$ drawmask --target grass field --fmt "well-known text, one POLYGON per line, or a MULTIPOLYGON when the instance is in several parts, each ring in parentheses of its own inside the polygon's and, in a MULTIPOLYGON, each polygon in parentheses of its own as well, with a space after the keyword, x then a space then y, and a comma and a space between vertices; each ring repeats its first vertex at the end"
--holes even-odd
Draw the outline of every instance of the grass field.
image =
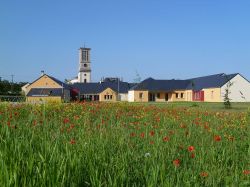
POLYGON ((0 103, 0 186, 250 186, 250 112, 247 104, 233 104, 233 109, 224 111, 223 104, 200 103, 195 107, 188 103, 156 104, 100 103, 84 103, 35 105, 0 103))

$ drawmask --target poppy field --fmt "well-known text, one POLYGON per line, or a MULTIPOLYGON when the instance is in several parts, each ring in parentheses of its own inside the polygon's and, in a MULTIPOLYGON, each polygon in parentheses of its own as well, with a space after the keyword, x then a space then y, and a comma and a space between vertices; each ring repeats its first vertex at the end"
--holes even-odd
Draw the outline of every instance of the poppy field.
POLYGON ((82 103, 60 104, 43 104, 39 105, 0 103, 0 186, 250 186, 250 112, 221 112, 201 110, 189 107, 160 107, 156 105, 136 105, 125 103, 82 103))

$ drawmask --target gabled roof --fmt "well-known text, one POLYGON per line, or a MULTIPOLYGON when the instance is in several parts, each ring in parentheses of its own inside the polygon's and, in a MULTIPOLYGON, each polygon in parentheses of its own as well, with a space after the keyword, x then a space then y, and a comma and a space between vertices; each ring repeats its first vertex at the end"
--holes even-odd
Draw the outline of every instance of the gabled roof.
POLYGON ((108 82, 90 83, 76 83, 72 85, 72 87, 79 90, 80 92, 80 94, 98 94, 105 90, 105 89, 110 88, 116 92, 123 93, 127 93, 130 88, 131 85, 129 83, 125 82, 120 82, 120 81, 118 82, 108 82))
POLYGON ((39 96, 37 97, 42 96, 63 96, 63 89, 61 88, 33 88, 28 92, 27 96, 34 96, 32 97, 39 96))
POLYGON ((179 90, 183 90, 187 88, 187 87, 190 83, 190 81, 184 80, 156 80, 152 78, 148 78, 132 88, 132 90, 141 90, 158 91, 168 91, 179 90))
POLYGON ((71 89, 71 87, 67 84, 53 77, 46 74, 45 74, 41 76, 35 80, 31 83, 30 84, 28 87, 38 80, 44 76, 47 76, 48 77, 61 86, 66 89, 71 89))
POLYGON ((62 88, 70 89, 70 86, 67 84, 51 76, 48 75, 46 75, 50 78, 58 84, 62 86, 64 87, 62 88))
POLYGON ((187 79, 191 82, 187 88, 188 89, 201 90, 205 88, 219 88, 221 87, 237 75, 238 75, 238 73, 234 74, 229 74, 227 75, 223 73, 219 74, 218 74, 207 76, 201 77, 189 79, 187 79))

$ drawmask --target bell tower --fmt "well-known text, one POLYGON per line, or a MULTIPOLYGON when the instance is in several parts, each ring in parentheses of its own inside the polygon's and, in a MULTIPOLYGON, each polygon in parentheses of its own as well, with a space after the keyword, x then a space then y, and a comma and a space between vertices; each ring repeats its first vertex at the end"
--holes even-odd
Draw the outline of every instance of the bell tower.
POLYGON ((83 47, 82 49, 82 46, 79 50, 79 69, 78 78, 78 82, 83 83, 90 83, 91 81, 91 75, 90 58, 90 52, 91 48, 87 48, 83 47))

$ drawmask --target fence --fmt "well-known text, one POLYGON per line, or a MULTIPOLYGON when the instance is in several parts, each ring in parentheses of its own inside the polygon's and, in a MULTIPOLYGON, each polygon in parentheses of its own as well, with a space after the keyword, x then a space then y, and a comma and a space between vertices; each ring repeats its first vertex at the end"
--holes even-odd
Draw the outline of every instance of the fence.
POLYGON ((25 96, 12 96, 0 95, 0 102, 24 102, 26 100, 25 96))

